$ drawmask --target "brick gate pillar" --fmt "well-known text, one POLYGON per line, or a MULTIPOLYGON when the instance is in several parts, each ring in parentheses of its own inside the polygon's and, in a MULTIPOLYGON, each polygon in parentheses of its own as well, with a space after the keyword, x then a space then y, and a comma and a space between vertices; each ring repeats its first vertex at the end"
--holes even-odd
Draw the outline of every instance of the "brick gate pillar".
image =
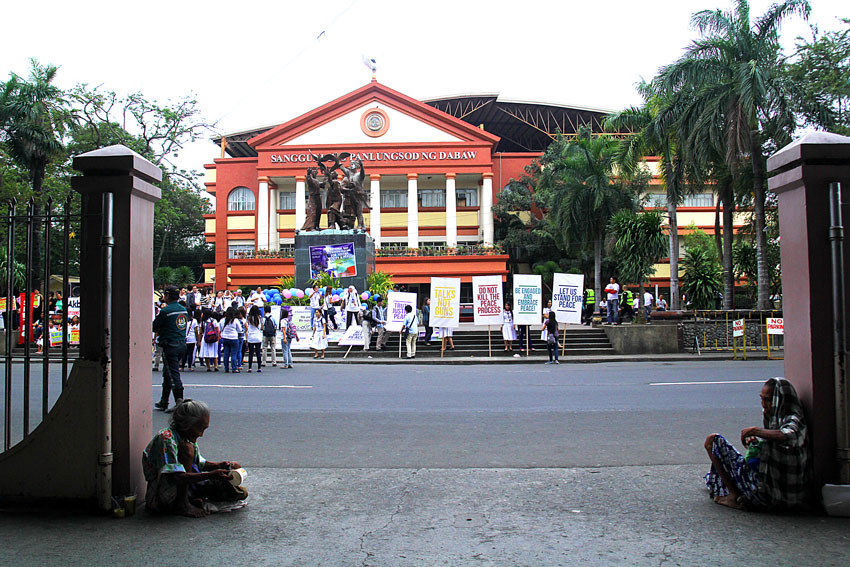
MULTIPOLYGON (((850 207, 846 204, 850 195, 850 138, 833 134, 818 132, 808 134, 777 152, 768 160, 769 188, 778 196, 781 249, 783 308, 785 320, 785 376, 797 389, 806 412, 814 454, 814 479, 818 488, 825 482, 836 482, 837 467, 835 458, 836 442, 835 392, 833 368, 833 325, 829 219, 829 183, 840 181, 844 195, 843 220, 845 226, 850 218, 850 207)), ((845 280, 850 262, 850 245, 844 244, 845 280)), ((850 296, 845 298, 845 305, 850 305, 850 296)), ((850 292, 849 284, 845 289, 845 296, 850 292)))
MULTIPOLYGON (((151 337, 153 278, 153 222, 154 204, 161 198, 160 189, 151 184, 162 180, 161 170, 125 146, 111 146, 74 157, 73 167, 84 175, 72 178, 72 187, 82 195, 83 230, 81 258, 100 259, 102 200, 103 193, 113 193, 113 229, 114 241, 112 269, 112 412, 113 494, 143 496, 145 487, 141 464, 142 451, 152 436, 151 337)), ((87 360, 100 361, 103 341, 103 314, 104 280, 101 261, 89 261, 82 267, 80 357, 87 360)))

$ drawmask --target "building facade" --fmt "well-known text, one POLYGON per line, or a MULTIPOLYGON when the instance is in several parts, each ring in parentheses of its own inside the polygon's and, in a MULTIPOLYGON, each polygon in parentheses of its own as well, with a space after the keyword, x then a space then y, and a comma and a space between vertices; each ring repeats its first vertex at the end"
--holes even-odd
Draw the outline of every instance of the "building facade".
MULTIPOLYGON (((281 125, 229 134, 215 140, 222 147, 221 158, 206 166, 206 189, 215 196, 215 214, 206 216, 206 239, 215 245, 215 264, 206 265, 206 281, 217 289, 275 284, 278 277, 295 273, 292 255, 295 232, 303 226, 306 214, 306 171, 316 165, 311 155, 347 152, 364 163, 370 200, 363 216, 376 247, 376 270, 392 274, 396 282, 416 287, 429 283, 432 276, 459 277, 467 284, 473 275, 507 275, 509 258, 494 246, 493 200, 512 178, 520 178, 526 166, 544 150, 557 131, 568 135, 587 125, 599 132, 606 112, 600 110, 501 100, 495 95, 471 95, 419 102, 374 80, 367 85, 281 125)), ((706 193, 681 210, 679 225, 686 228, 693 219, 697 226, 713 234, 715 195, 706 193)), ((663 207, 663 185, 656 174, 653 180, 654 205, 663 207)), ((670 278, 661 265, 656 279, 670 278)), ((322 214, 322 228, 328 219, 322 214)))

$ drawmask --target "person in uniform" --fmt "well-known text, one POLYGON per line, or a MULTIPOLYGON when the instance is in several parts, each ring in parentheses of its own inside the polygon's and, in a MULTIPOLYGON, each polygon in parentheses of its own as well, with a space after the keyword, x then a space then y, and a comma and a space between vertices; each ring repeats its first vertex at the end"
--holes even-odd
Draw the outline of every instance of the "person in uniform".
POLYGON ((167 411, 169 398, 173 391, 176 407, 183 398, 183 387, 180 376, 179 364, 186 349, 186 332, 189 314, 184 306, 179 303, 179 290, 173 286, 169 286, 165 291, 165 298, 167 305, 162 309, 153 321, 153 330, 157 336, 159 345, 162 350, 164 361, 163 372, 162 395, 160 402, 154 404, 155 408, 163 411, 167 411))

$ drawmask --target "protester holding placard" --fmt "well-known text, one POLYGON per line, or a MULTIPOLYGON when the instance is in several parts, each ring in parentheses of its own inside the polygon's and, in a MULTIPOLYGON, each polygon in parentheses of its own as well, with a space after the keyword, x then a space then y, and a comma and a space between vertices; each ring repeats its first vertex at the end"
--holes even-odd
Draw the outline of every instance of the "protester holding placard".
POLYGON ((311 342, 311 348, 315 351, 314 358, 320 358, 324 359, 325 355, 325 351, 328 347, 327 332, 327 328, 323 318, 320 312, 316 312, 313 321, 313 330, 311 342))
POLYGON ((402 323, 401 336, 406 343, 407 357, 409 359, 415 358, 416 350, 416 344, 418 336, 418 325, 419 325, 416 314, 413 309, 412 305, 405 305, 405 312, 406 314, 402 323))
POLYGON ((560 364, 558 358, 558 325, 555 311, 550 311, 543 324, 543 331, 546 335, 547 350, 549 355, 549 362, 546 364, 560 364))
POLYGON ((503 337, 505 344, 505 351, 512 351, 512 342, 517 339, 516 330, 514 323, 512 307, 510 303, 506 303, 502 315, 503 320, 502 329, 503 337))
POLYGON ((430 345, 431 337, 434 328, 430 326, 430 307, 431 301, 430 297, 424 300, 421 308, 422 316, 422 323, 425 328, 424 344, 430 345))
POLYGON ((372 318, 374 322, 374 326, 378 334, 376 342, 376 350, 379 351, 385 350, 388 337, 386 333, 386 324, 387 320, 386 315, 386 309, 383 304, 383 298, 379 296, 376 300, 376 302, 372 309, 372 318))

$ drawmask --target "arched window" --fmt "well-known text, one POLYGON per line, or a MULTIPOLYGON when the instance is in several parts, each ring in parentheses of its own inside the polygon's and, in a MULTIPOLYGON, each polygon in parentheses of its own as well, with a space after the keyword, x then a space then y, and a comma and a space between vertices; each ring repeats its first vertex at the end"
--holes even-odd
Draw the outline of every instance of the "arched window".
POLYGON ((255 199, 252 191, 246 187, 237 187, 230 192, 228 196, 228 211, 244 211, 255 210, 255 199))

